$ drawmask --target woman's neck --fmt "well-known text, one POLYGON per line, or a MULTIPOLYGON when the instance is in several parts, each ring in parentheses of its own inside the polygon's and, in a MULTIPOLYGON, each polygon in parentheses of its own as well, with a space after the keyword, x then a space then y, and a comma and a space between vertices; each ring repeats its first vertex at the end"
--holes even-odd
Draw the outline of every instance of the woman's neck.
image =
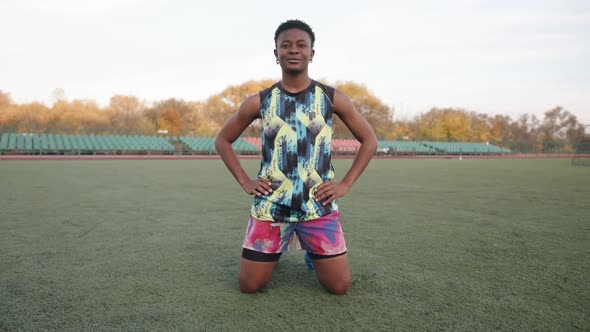
POLYGON ((296 93, 303 90, 308 87, 311 83, 311 78, 307 74, 307 72, 296 75, 290 75, 283 73, 282 78, 280 83, 283 88, 289 92, 296 93))

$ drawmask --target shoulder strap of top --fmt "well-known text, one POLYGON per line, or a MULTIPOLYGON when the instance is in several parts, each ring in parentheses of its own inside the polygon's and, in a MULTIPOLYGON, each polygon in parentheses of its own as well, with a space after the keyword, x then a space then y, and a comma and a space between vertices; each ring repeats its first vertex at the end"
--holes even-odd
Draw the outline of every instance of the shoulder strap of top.
POLYGON ((335 88, 332 87, 321 83, 316 81, 316 83, 324 92, 328 97, 330 101, 331 104, 333 104, 334 100, 335 88))
POLYGON ((276 83, 272 85, 272 86, 260 91, 259 94, 261 104, 271 91, 276 87, 278 83, 276 83))

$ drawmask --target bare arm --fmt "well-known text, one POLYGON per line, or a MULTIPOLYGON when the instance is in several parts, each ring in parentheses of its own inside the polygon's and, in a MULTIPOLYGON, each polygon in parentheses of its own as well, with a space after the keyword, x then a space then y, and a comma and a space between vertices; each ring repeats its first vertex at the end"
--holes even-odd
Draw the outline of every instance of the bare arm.
POLYGON ((251 180, 241 165, 239 160, 235 152, 232 147, 232 144, 253 121, 259 117, 260 99, 258 95, 252 95, 245 100, 240 106, 237 113, 231 116, 217 134, 215 142, 215 146, 226 166, 243 189, 250 195, 255 195, 267 194, 273 190, 268 181, 261 179, 251 180))
POLYGON ((378 147, 378 143, 375 135, 367 120, 356 110, 348 97, 340 91, 336 89, 334 97, 334 112, 344 123, 354 136, 361 144, 357 154, 349 170, 340 182, 336 181, 329 181, 320 185, 314 197, 316 201, 320 201, 324 205, 328 204, 335 199, 339 197, 344 196, 360 176, 368 164, 378 147))

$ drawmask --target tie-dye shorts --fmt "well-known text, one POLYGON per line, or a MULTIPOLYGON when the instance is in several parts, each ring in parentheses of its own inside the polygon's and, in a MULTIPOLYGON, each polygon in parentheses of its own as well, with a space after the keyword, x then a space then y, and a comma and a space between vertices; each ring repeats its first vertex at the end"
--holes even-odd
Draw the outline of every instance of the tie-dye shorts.
POLYGON ((288 250, 289 244, 296 238, 295 243, 298 249, 303 249, 313 254, 320 255, 336 255, 346 252, 347 250, 340 221, 340 215, 337 210, 332 213, 313 220, 298 222, 277 222, 263 221, 250 217, 243 244, 243 248, 252 250, 263 253, 270 254, 281 253, 288 250))

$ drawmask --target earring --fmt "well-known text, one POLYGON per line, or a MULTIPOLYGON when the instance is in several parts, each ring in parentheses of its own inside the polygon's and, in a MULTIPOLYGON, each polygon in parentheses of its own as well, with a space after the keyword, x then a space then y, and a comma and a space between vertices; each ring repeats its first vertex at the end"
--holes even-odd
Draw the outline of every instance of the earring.
POLYGON ((279 60, 277 58, 276 63, 277 64, 279 64, 279 60))
POLYGON ((312 63, 313 61, 313 59, 311 59, 310 58, 309 63, 312 63))

